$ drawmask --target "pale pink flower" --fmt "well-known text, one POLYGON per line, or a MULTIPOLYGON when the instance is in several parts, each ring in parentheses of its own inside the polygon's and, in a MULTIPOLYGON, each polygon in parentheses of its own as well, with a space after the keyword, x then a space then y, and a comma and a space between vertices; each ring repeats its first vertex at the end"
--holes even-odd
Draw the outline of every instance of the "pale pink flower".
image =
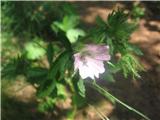
POLYGON ((105 72, 104 63, 104 61, 109 61, 110 59, 109 50, 109 46, 101 45, 95 45, 93 44, 89 45, 90 44, 86 45, 85 46, 80 53, 78 53, 74 54, 74 60, 75 58, 74 65, 74 69, 75 71, 79 70, 79 73, 83 80, 84 79, 88 77, 92 78, 93 80, 96 76, 96 78, 99 78, 99 74, 101 74, 105 72))

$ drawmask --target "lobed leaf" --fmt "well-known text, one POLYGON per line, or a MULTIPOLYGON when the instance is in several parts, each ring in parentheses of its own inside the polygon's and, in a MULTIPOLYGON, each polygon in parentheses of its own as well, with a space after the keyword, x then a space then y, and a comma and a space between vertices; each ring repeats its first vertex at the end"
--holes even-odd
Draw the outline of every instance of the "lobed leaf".
POLYGON ((79 90, 79 94, 83 97, 85 97, 85 90, 86 92, 85 88, 84 81, 83 79, 79 79, 79 82, 78 80, 77 85, 79 90))

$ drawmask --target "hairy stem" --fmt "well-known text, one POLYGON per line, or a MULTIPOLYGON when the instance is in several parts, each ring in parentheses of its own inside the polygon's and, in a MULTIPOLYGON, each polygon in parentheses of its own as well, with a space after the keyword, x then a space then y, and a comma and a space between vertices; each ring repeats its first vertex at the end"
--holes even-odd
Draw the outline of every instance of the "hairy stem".
POLYGON ((146 116, 142 113, 138 111, 130 106, 126 104, 114 96, 103 88, 97 84, 96 84, 95 80, 92 84, 91 82, 92 86, 92 88, 96 89, 98 92, 108 98, 109 97, 110 97, 116 101, 118 103, 130 110, 136 113, 147 120, 152 120, 146 116))

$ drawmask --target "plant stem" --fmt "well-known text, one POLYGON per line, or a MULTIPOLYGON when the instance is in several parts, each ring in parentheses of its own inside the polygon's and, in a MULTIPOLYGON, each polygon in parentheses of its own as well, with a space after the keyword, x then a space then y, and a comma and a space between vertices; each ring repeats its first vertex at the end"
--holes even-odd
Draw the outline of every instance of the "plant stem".
POLYGON ((123 106, 132 111, 136 113, 147 120, 152 120, 146 116, 142 113, 138 111, 130 106, 126 104, 114 96, 103 88, 97 84, 96 84, 95 80, 94 82, 90 84, 94 85, 92 87, 95 89, 101 94, 108 98, 109 97, 113 98, 114 100, 123 106))
POLYGON ((72 79, 75 74, 75 72, 71 77, 71 79, 69 79, 68 77, 67 82, 71 90, 73 96, 72 97, 72 110, 69 111, 67 116, 67 120, 74 120, 75 115, 77 110, 77 105, 75 104, 74 95, 76 94, 74 86, 72 82, 72 79))

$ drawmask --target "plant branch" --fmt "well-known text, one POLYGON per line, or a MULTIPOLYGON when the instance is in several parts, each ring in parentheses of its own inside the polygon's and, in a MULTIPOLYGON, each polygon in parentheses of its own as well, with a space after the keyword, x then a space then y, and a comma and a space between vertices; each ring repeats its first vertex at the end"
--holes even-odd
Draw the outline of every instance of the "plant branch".
POLYGON ((97 84, 96 83, 94 80, 92 84, 91 82, 92 85, 90 86, 95 89, 101 94, 108 98, 109 97, 110 97, 116 101, 118 103, 130 110, 136 113, 147 120, 152 120, 146 116, 142 113, 138 111, 132 107, 126 104, 114 96, 103 88, 97 84))

